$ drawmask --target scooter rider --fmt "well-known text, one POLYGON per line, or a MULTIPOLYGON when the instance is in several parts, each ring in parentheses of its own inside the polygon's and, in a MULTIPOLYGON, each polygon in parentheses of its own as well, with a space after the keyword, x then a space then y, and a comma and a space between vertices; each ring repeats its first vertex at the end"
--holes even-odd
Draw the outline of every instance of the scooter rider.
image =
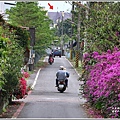
POLYGON ((52 59, 54 63, 54 59, 52 54, 49 54, 48 63, 50 60, 51 59, 52 59))
POLYGON ((59 86, 58 85, 58 81, 61 80, 65 80, 66 85, 68 88, 68 79, 67 78, 69 77, 69 73, 65 70, 67 69, 63 67, 65 66, 60 66, 60 68, 56 74, 56 78, 57 76, 56 81, 56 86, 55 87, 59 86))

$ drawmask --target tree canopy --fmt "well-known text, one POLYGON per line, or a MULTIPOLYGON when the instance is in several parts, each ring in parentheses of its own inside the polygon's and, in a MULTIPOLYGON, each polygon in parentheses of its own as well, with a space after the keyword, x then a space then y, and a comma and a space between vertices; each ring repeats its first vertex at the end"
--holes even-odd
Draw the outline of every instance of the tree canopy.
POLYGON ((12 24, 19 26, 30 27, 35 27, 35 44, 34 49, 39 53, 45 51, 46 48, 48 48, 54 39, 54 35, 52 29, 51 31, 49 26, 51 22, 51 21, 46 14, 47 11, 45 11, 41 8, 43 7, 38 6, 38 2, 16 2, 16 5, 9 10, 6 10, 6 12, 9 16, 8 17, 8 21, 12 24))
MULTIPOLYGON (((119 45, 120 41, 119 42, 120 28, 120 14, 119 16, 120 8, 120 2, 88 2, 89 10, 82 7, 80 7, 80 42, 84 39, 85 39, 86 44, 87 42, 86 48, 85 50, 90 52, 95 51, 104 52, 108 50, 109 49, 113 49, 114 46, 120 47, 119 45)), ((74 12, 73 10, 74 18, 74 22, 77 23, 78 23, 78 8, 77 6, 74 12)), ((73 31, 76 31, 76 28, 74 28, 75 30, 73 31)))

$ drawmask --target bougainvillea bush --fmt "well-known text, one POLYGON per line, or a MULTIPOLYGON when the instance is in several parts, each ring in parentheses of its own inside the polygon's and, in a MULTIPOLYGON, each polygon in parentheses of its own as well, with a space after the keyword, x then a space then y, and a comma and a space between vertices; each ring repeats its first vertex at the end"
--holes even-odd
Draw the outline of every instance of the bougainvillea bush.
POLYGON ((99 54, 98 52, 94 52, 91 54, 84 54, 84 71, 87 71, 83 73, 82 77, 84 77, 83 94, 87 101, 91 103, 91 105, 95 107, 96 109, 100 110, 104 117, 116 118, 120 117, 120 52, 118 48, 114 48, 114 50, 113 51, 109 50, 105 53, 99 54))
POLYGON ((28 92, 27 89, 27 83, 26 78, 30 77, 29 76, 28 72, 25 72, 23 69, 22 74, 23 76, 19 79, 19 83, 15 90, 13 94, 15 98, 16 96, 17 99, 21 99, 25 97, 28 93, 26 92, 28 92))

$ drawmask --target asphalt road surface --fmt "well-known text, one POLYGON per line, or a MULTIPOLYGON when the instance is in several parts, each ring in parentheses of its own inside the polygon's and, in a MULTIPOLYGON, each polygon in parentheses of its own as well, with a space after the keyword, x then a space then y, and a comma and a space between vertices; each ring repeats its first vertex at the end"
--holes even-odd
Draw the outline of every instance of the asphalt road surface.
MULTIPOLYGON (((84 100, 82 99, 80 99, 79 92, 79 81, 77 80, 79 76, 78 75, 65 57, 62 56, 61 58, 57 57, 55 57, 54 63, 51 65, 49 65, 45 68, 41 69, 35 86, 31 94, 24 100, 25 104, 25 105, 19 115, 18 118, 87 118, 87 116, 85 112, 81 106, 82 103, 83 105, 84 100), (68 87, 64 93, 60 93, 55 86, 55 82, 56 76, 55 76, 57 71, 61 65, 65 67, 66 67, 66 69, 70 74, 69 80, 68 87)), ((45 60, 47 61, 48 57, 47 56, 45 60)))

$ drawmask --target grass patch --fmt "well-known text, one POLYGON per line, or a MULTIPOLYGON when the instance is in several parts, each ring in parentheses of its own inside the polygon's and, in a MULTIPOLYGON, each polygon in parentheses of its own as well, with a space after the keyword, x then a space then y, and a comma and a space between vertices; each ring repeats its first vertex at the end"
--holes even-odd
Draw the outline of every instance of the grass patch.
POLYGON ((77 67, 75 67, 75 57, 74 59, 70 60, 72 59, 68 59, 73 66, 76 70, 78 73, 79 74, 81 75, 82 71, 82 64, 80 60, 79 62, 79 66, 77 67))
POLYGON ((35 69, 40 68, 42 68, 46 66, 47 64, 48 66, 48 63, 43 61, 44 60, 39 60, 34 66, 35 69))
POLYGON ((31 74, 33 74, 33 71, 28 71, 29 76, 31 74))

